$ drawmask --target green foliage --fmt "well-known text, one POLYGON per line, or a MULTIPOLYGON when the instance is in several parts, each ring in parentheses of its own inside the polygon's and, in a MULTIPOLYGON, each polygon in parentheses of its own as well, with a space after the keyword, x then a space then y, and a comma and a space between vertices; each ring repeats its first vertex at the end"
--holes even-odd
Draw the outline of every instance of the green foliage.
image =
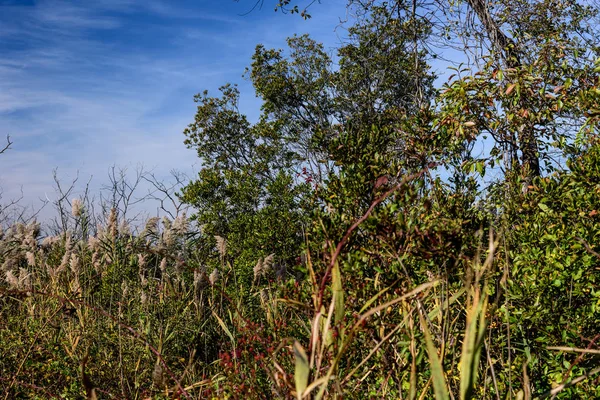
MULTIPOLYGON (((259 120, 252 124, 240 111, 237 87, 223 85, 220 97, 198 94, 196 119, 185 131, 187 146, 196 150, 203 166, 197 178, 184 188, 180 197, 196 209, 192 219, 151 219, 143 230, 130 232, 113 209, 106 224, 92 237, 87 209, 74 212, 75 230, 39 241, 40 226, 17 224, 0 233, 0 262, 4 279, 0 284, 0 376, 6 398, 82 397, 85 391, 129 398, 420 398, 598 398, 600 295, 600 165, 598 65, 590 60, 597 45, 585 49, 583 22, 596 11, 573 2, 500 2, 487 9, 489 35, 494 24, 512 29, 513 46, 491 52, 480 71, 460 70, 439 94, 432 90, 432 76, 426 64, 427 51, 419 46, 437 27, 399 1, 367 6, 367 11, 348 31, 348 40, 333 57, 307 35, 288 39, 289 53, 257 46, 248 75, 263 103, 259 120), (495 146, 482 156, 476 152, 487 134, 495 146)), ((484 15, 476 2, 468 2, 478 16, 484 15)))

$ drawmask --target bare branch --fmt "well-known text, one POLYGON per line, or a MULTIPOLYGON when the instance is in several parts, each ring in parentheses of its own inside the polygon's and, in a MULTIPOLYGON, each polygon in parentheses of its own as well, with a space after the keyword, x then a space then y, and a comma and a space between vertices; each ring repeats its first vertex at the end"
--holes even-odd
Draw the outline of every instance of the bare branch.
POLYGON ((6 139, 7 143, 1 150, 0 148, 0 154, 2 154, 10 148, 10 146, 14 143, 11 140, 10 135, 7 135, 6 139))

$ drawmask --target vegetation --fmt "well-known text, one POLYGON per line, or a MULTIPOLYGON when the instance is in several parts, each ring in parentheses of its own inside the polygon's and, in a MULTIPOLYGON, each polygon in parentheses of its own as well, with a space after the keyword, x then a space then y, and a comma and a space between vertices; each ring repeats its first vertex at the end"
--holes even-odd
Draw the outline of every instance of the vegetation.
POLYGON ((185 132, 185 144, 197 152, 204 168, 176 194, 154 181, 170 200, 178 199, 193 208, 189 219, 178 205, 172 218, 152 218, 136 230, 127 225, 127 195, 115 174, 113 193, 96 214, 89 198, 62 200, 59 228, 44 236, 38 223, 16 221, 0 231, 0 377, 4 398, 338 398, 467 399, 600 398, 600 54, 593 22, 598 10, 572 1, 489 2, 469 2, 429 5, 416 2, 348 2, 355 18, 345 43, 332 55, 307 35, 289 38, 289 52, 257 46, 247 74, 262 102, 260 119, 252 123, 238 109, 239 92, 234 85, 223 85, 220 97, 198 94, 196 117, 185 132), (438 89, 429 63, 458 38, 481 59, 478 66, 459 66, 444 86, 438 89), (459 22, 464 9, 472 11, 472 24, 459 22))

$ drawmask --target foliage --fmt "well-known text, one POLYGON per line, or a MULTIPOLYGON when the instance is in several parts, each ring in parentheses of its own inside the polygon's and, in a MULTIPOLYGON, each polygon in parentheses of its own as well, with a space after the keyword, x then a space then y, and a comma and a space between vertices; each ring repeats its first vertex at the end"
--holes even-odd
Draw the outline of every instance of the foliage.
POLYGON ((203 166, 197 178, 184 187, 179 197, 196 209, 192 218, 150 219, 144 229, 130 230, 123 215, 114 207, 102 226, 90 227, 95 217, 86 200, 73 202, 72 217, 62 215, 64 231, 42 238, 39 224, 14 224, 0 231, 0 377, 5 398, 94 397, 157 398, 439 398, 599 398, 600 214, 599 64, 590 58, 598 46, 584 49, 582 23, 596 11, 571 2, 499 2, 496 9, 469 0, 492 46, 481 69, 459 69, 439 93, 433 90, 433 78, 426 63, 430 49, 421 46, 440 28, 403 3, 370 4, 348 32, 348 40, 333 57, 307 35, 289 39, 289 54, 258 45, 247 73, 263 103, 259 120, 251 123, 240 111, 237 87, 223 85, 220 97, 198 94, 196 118, 185 132, 187 146, 196 150, 203 166), (482 153, 479 147, 490 135, 493 149, 482 153))

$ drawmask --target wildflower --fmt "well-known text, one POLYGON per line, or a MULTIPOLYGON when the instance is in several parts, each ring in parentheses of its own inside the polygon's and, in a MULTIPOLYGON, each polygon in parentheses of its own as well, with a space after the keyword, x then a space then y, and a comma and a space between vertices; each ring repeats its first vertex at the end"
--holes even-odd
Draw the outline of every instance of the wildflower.
POLYGON ((81 217, 83 210, 83 206, 81 200, 76 198, 72 200, 72 202, 71 206, 72 206, 71 212, 73 216, 73 217, 77 218, 81 217))
POLYGON ((218 281, 219 277, 219 271, 215 268, 211 274, 209 276, 209 280, 210 284, 214 286, 217 281, 218 281))

